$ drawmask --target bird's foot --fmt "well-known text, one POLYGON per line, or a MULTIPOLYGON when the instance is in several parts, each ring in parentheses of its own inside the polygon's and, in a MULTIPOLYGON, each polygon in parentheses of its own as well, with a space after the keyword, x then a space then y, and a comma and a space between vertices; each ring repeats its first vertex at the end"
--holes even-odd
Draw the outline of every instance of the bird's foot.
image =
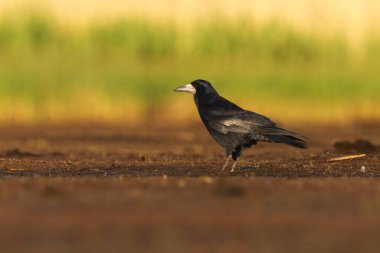
POLYGON ((234 170, 236 166, 237 162, 239 158, 237 158, 234 163, 231 170, 231 173, 235 171, 234 170))
POLYGON ((221 169, 220 173, 223 172, 228 165, 229 162, 231 158, 231 154, 230 156, 228 156, 227 160, 222 168, 222 171, 221 169))

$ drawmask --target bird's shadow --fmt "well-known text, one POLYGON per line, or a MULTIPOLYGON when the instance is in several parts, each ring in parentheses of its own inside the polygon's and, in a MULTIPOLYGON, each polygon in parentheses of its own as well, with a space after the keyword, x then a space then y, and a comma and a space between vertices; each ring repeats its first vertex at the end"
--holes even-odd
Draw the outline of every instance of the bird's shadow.
POLYGON ((248 165, 244 166, 239 166, 241 167, 237 168, 237 172, 238 170, 249 171, 253 171, 258 169, 258 167, 256 166, 251 165, 248 165))
POLYGON ((232 176, 247 175, 251 173, 253 173, 259 169, 255 166, 247 165, 249 166, 243 166, 235 168, 235 169, 232 173, 230 170, 220 171, 216 173, 215 172, 215 176, 232 176))

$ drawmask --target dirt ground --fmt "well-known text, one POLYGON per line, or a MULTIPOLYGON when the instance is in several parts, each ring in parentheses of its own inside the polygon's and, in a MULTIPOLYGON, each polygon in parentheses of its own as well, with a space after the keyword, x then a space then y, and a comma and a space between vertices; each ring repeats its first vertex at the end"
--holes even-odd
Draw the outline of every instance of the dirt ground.
POLYGON ((218 146, 200 125, 188 126, 145 126, 139 127, 93 125, 38 126, 0 126, 0 236, 1 252, 300 252, 379 252, 380 216, 380 124, 366 124, 351 126, 317 126, 307 125, 290 128, 309 137, 310 149, 300 150, 276 144, 260 144, 245 152, 235 172, 219 173, 225 159, 223 149, 218 146), (366 154, 364 157, 339 161, 328 160, 352 154, 366 154))

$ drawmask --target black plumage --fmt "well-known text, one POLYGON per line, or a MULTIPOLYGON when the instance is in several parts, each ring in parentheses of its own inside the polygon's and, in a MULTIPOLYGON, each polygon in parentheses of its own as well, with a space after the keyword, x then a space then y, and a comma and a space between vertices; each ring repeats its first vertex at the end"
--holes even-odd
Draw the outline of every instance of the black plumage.
POLYGON ((278 127, 275 123, 265 116, 249 111, 243 109, 219 95, 209 82, 202 80, 196 80, 187 85, 179 87, 173 91, 192 93, 200 116, 204 124, 211 135, 219 144, 225 148, 228 159, 222 170, 224 170, 231 157, 235 161, 231 171, 233 171, 237 161, 241 154, 243 149, 248 148, 260 141, 266 142, 283 143, 298 148, 306 148, 307 144, 298 134, 278 127))

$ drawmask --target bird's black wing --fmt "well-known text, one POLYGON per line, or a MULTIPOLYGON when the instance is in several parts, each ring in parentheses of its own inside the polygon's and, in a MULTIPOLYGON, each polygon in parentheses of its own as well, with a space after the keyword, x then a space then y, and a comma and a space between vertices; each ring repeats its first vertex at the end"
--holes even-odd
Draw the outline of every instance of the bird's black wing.
POLYGON ((209 113, 207 119, 210 127, 219 132, 225 134, 232 133, 245 134, 252 133, 257 131, 261 132, 263 129, 275 127, 275 123, 268 118, 262 115, 252 112, 244 110, 239 111, 226 111, 222 114, 219 110, 213 113, 209 113))
POLYGON ((205 111, 200 111, 201 116, 205 123, 213 130, 222 134, 228 135, 229 134, 242 134, 247 136, 253 140, 282 143, 300 148, 306 148, 307 145, 302 136, 288 130, 277 127, 275 123, 265 116, 249 111, 245 110, 225 99, 221 97, 216 101, 214 101, 213 105, 208 107, 205 111))
POLYGON ((275 126, 275 123, 268 118, 262 115, 249 111, 243 109, 235 104, 220 96, 211 102, 213 103, 203 107, 197 107, 200 111, 201 116, 208 122, 210 127, 217 131, 221 133, 226 134, 230 132, 239 133, 249 133, 252 128, 262 127, 266 127, 275 126))
POLYGON ((271 142, 282 143, 295 147, 300 148, 306 148, 307 146, 306 142, 303 139, 303 137, 293 132, 277 127, 276 124, 266 117, 259 114, 247 111, 241 111, 243 112, 227 115, 223 115, 215 116, 208 120, 209 126, 216 131, 223 134, 243 134, 248 136, 251 140, 271 142))

